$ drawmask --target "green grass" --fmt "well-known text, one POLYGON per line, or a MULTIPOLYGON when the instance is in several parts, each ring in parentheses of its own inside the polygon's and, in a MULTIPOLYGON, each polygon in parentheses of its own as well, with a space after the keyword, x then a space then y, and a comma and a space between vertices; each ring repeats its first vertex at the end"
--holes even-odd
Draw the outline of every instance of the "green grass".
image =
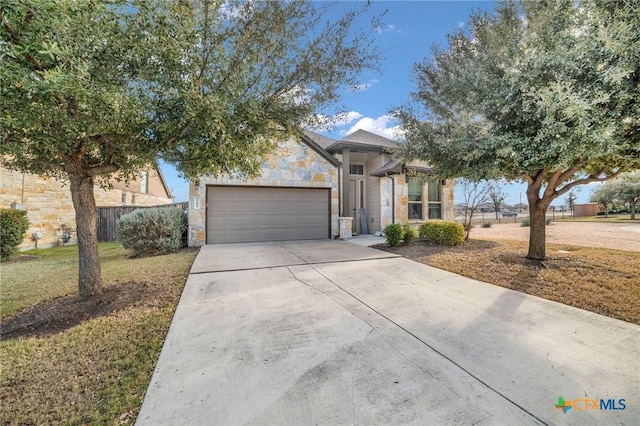
MULTIPOLYGON (((76 326, 46 337, 19 338, 0 342, 0 359, 3 365, 0 380, 0 418, 3 424, 121 424, 132 423, 135 419, 189 270, 196 253, 192 251, 147 258, 126 259, 127 252, 118 244, 100 244, 104 286, 126 286, 132 282, 144 282, 149 289, 148 298, 126 306, 105 316, 87 319, 76 326)), ((20 309, 61 296, 77 293, 77 246, 31 251, 39 258, 35 260, 0 265, 3 316, 10 316, 20 309)))

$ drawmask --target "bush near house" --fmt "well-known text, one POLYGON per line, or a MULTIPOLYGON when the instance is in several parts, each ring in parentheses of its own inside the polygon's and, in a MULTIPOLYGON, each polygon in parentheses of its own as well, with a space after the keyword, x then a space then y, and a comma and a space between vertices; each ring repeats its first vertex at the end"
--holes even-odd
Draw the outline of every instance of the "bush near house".
POLYGON ((400 224, 395 223, 385 226, 384 232, 386 239, 387 244, 392 247, 397 246, 403 240, 404 234, 404 227, 400 224))
POLYGON ((17 255, 19 251, 18 246, 22 243, 25 233, 30 225, 26 215, 26 211, 11 209, 0 209, 0 260, 5 261, 9 260, 17 255))
POLYGON ((419 229, 419 233, 420 237, 431 243, 445 245, 457 245, 463 242, 465 238, 465 230, 463 226, 456 222, 436 220, 432 220, 422 224, 419 229))
POLYGON ((408 224, 404 224, 406 225, 403 225, 403 239, 405 244, 409 244, 413 242, 416 239, 417 235, 417 230, 412 227, 412 226, 408 224))
POLYGON ((135 256, 155 255, 173 252, 182 247, 182 236, 186 221, 185 212, 176 208, 152 208, 136 210, 120 219, 117 224, 118 237, 124 248, 131 250, 135 256))

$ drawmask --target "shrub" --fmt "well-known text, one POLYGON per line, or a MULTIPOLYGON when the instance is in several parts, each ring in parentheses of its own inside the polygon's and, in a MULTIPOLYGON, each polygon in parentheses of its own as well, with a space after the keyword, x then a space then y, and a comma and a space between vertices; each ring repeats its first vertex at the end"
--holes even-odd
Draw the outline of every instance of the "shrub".
POLYGON ((403 227, 403 236, 404 242, 405 244, 409 244, 415 240, 417 236, 417 231, 411 225, 407 224, 406 223, 403 227))
POLYGON ((135 256, 163 254, 175 251, 182 246, 182 236, 186 221, 186 216, 182 210, 175 208, 150 208, 146 209, 139 209, 121 217, 117 224, 118 239, 126 249, 130 249, 135 256))
POLYGON ((30 225, 26 215, 26 211, 11 209, 0 209, 0 260, 5 261, 9 260, 17 255, 19 251, 18 246, 22 243, 25 233, 30 225))
POLYGON ((492 223, 490 222, 484 222, 482 225, 483 228, 490 228, 492 225, 492 223))
POLYGON ((545 221, 546 225, 550 225, 552 223, 552 219, 551 218, 547 218, 545 221))
POLYGON ((603 211, 599 211, 595 214, 598 216, 605 216, 605 212, 603 211))
POLYGON ((385 227, 384 231, 387 243, 392 247, 397 246, 404 237, 404 227, 400 224, 395 223, 389 225, 385 227))
POLYGON ((530 225, 530 220, 526 218, 524 220, 523 218, 520 226, 523 227, 529 227, 530 225))
POLYGON ((444 245, 456 245, 462 243, 465 238, 465 230, 463 226, 456 222, 433 220, 422 224, 419 229, 419 235, 427 241, 432 243, 444 245))

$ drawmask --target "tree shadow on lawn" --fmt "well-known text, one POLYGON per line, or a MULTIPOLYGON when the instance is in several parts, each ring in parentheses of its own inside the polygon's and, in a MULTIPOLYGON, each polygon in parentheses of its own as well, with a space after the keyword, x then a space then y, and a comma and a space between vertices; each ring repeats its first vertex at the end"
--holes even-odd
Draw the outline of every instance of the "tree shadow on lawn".
POLYGON ((79 300, 77 295, 69 295, 45 301, 22 310, 0 321, 0 335, 3 340, 32 337, 44 337, 60 333, 90 319, 102 317, 129 307, 138 305, 159 306, 171 297, 164 286, 142 282, 130 281, 130 282, 107 285, 103 289, 103 293, 83 301, 79 300))

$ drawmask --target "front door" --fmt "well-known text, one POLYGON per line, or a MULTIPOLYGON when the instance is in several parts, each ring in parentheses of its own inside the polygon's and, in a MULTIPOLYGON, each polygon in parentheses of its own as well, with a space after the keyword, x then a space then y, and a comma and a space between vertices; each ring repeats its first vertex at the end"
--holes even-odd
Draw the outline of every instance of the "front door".
POLYGON ((364 188, 364 179, 349 179, 349 198, 347 206, 347 213, 353 217, 352 226, 352 233, 361 233, 360 213, 360 209, 364 208, 364 197, 365 193, 364 188))

